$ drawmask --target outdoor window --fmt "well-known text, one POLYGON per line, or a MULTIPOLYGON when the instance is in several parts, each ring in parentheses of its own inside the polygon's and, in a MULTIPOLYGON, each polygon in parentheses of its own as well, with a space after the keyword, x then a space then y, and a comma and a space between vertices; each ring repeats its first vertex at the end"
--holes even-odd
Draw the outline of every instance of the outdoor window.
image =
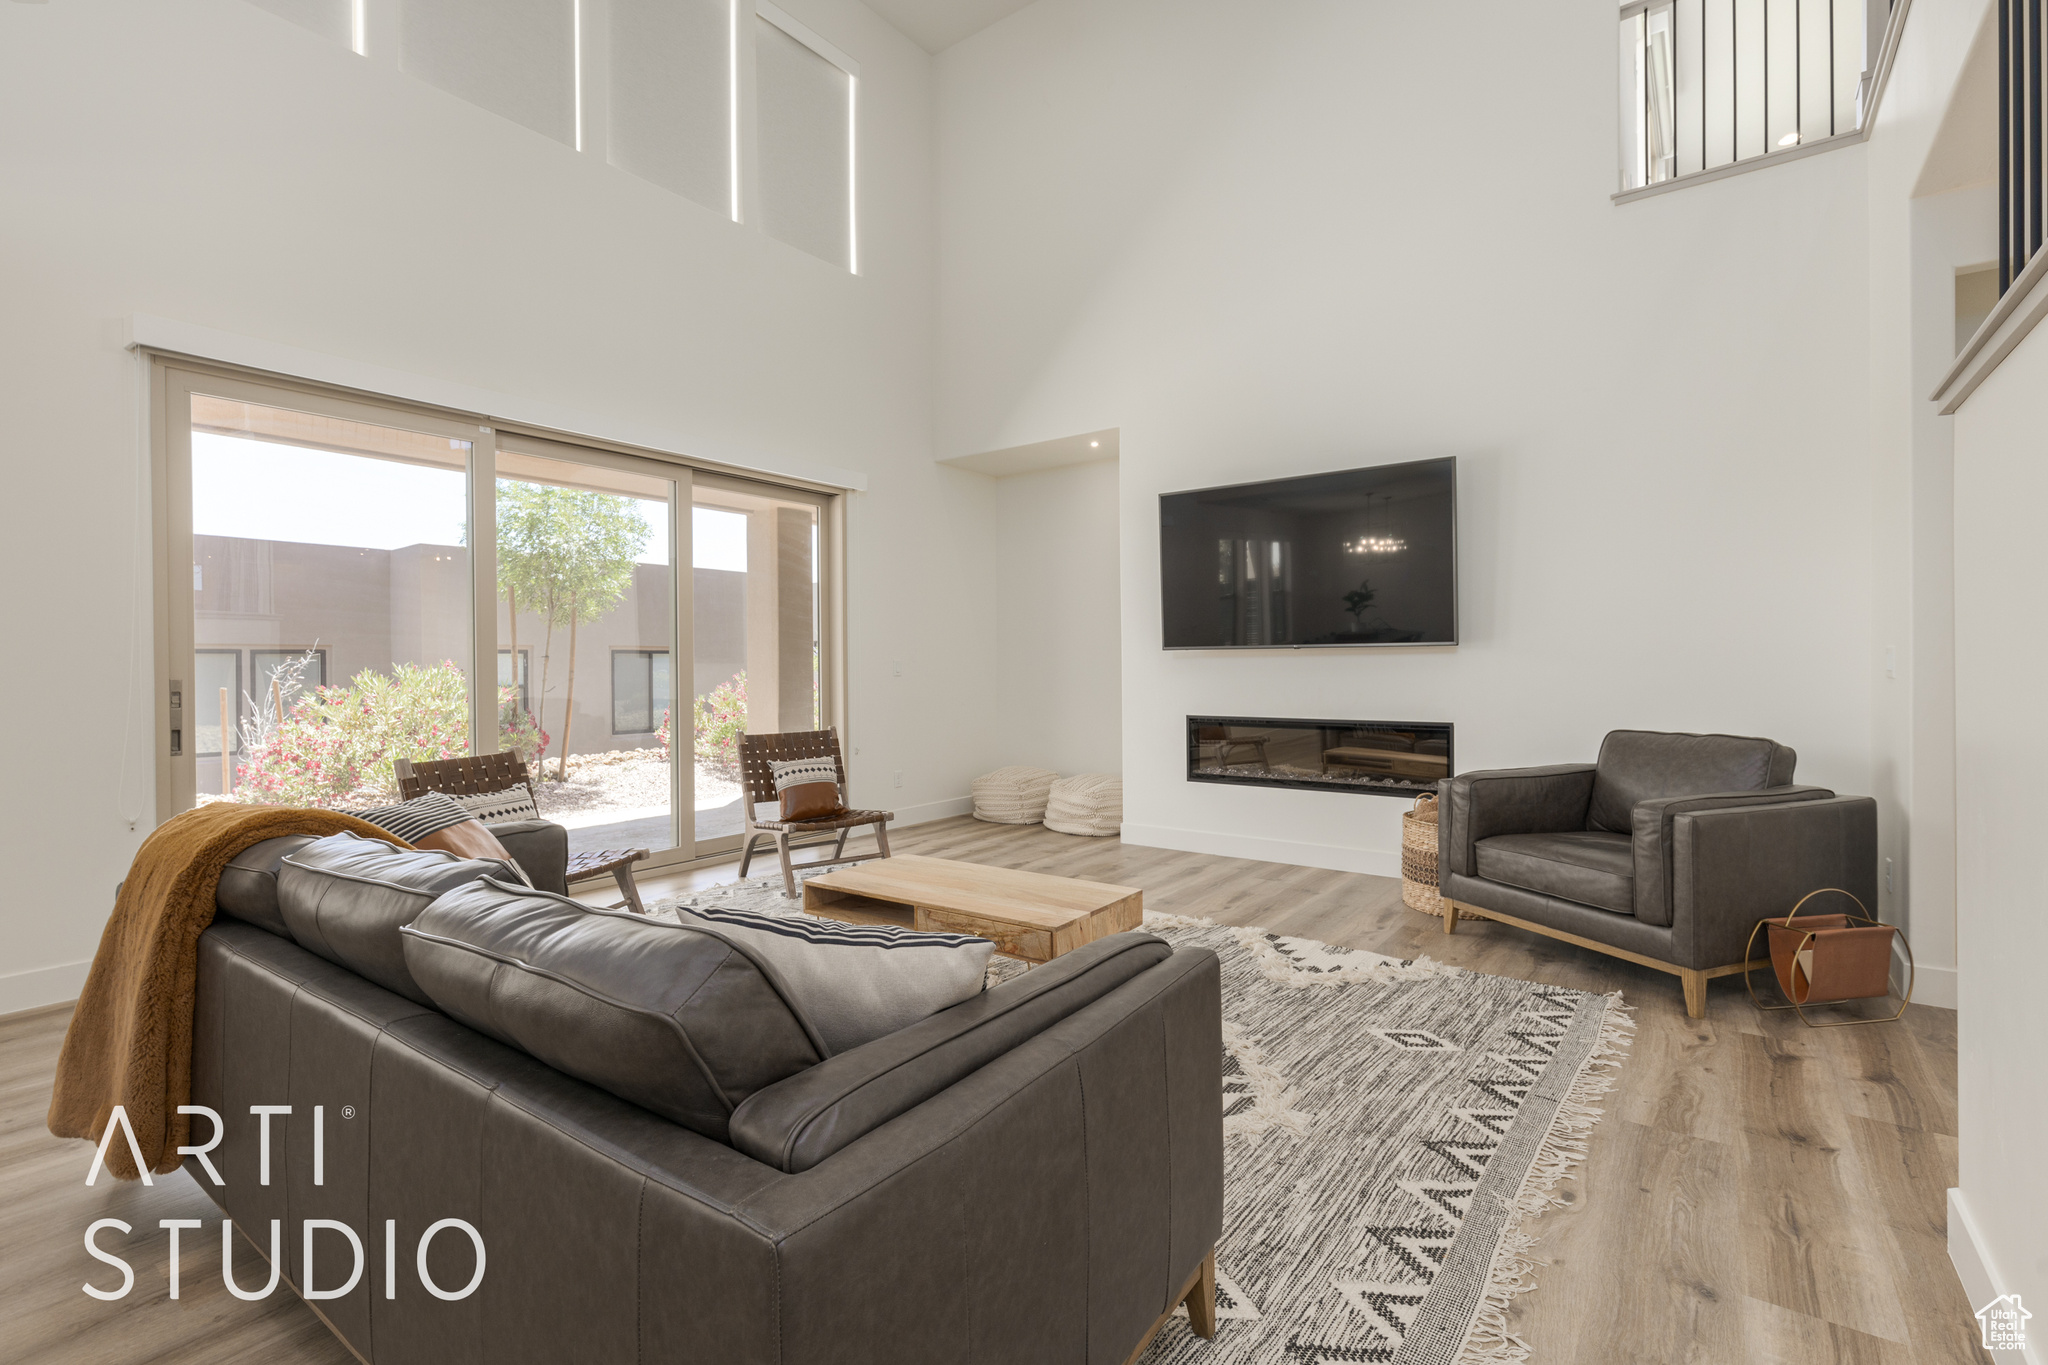
POLYGON ((504 430, 493 423, 219 373, 159 358, 157 391, 165 440, 156 538, 165 648, 159 679, 159 808, 167 813, 214 800, 352 810, 397 799, 397 765, 509 750, 523 758, 542 817, 567 828, 571 851, 645 846, 663 863, 735 848, 741 823, 736 741, 741 732, 816 728, 835 723, 824 612, 830 494, 695 469, 682 461, 504 430), (673 660, 690 659, 688 695, 673 660))
POLYGON ((614 650, 612 654, 612 733, 624 735, 651 734, 659 728, 670 706, 669 653, 665 650, 614 650))

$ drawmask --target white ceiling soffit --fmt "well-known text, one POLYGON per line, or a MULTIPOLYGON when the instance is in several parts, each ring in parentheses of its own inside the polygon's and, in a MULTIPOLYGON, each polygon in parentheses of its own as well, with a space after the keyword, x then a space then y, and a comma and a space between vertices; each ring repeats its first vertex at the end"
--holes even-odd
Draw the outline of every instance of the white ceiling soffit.
POLYGON ((930 53, 935 54, 977 33, 1029 4, 1032 0, 866 0, 870 8, 930 53))
POLYGON ((941 463, 996 477, 1030 473, 1118 458, 1119 429, 1112 428, 982 453, 946 458, 941 463))

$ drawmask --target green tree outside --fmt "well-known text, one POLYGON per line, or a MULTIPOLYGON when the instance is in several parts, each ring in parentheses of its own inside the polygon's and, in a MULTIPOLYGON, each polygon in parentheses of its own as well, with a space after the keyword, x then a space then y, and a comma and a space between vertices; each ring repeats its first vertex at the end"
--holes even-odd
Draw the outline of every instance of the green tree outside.
POLYGON ((514 480, 500 480, 497 489, 497 583, 511 610, 511 657, 518 659, 517 621, 522 610, 536 614, 545 625, 540 686, 533 703, 538 723, 544 730, 553 637, 558 627, 568 630, 567 684, 555 781, 565 780, 574 698, 578 623, 596 621, 619 605, 631 581, 635 562, 649 539, 650 528, 632 498, 514 480))

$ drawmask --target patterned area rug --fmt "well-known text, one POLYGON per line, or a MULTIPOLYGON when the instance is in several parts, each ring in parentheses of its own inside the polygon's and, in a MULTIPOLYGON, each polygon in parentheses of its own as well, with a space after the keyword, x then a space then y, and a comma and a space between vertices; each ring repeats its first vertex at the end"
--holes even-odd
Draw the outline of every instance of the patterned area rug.
MULTIPOLYGON (((1619 998, 1569 990, 1199 920, 1148 913, 1145 928, 1180 946, 1206 946, 1222 959, 1226 1184, 1225 1227, 1218 1253, 1218 1333, 1210 1343, 1193 1337, 1183 1313, 1167 1324, 1143 1359, 1147 1365, 1226 1365, 1487 1365, 1528 1360, 1529 1347, 1507 1331, 1505 1307, 1534 1283, 1524 1220, 1555 1202, 1554 1187, 1577 1166, 1634 1029, 1619 998)), ((649 913, 672 919, 675 904, 699 903, 800 914, 775 879, 757 878, 658 903, 649 913)), ((1005 976, 1022 967, 997 957, 1005 976)))

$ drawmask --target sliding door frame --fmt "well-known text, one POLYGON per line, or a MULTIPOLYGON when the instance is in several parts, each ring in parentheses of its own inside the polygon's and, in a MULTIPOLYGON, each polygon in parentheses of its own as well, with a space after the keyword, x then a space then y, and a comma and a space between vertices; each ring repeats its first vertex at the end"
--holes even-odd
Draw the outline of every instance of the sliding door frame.
MULTIPOLYGON (((192 739, 196 731, 197 699, 189 663, 196 649, 194 618, 191 398, 201 395, 439 436, 470 444, 465 470, 471 492, 468 510, 472 527, 494 526, 494 504, 485 508, 479 522, 477 471, 494 463, 490 426, 402 404, 382 403, 286 383, 260 380, 210 367, 156 357, 152 367, 152 489, 157 617, 154 728, 158 822, 197 803, 197 766, 192 739)), ((472 734, 497 734, 495 654, 479 654, 478 616, 472 605, 470 707, 472 734), (480 686, 480 658, 491 662, 492 685, 480 686)), ((494 604, 495 556, 471 546, 472 583, 487 583, 494 604)), ((484 617, 483 628, 494 628, 494 617, 484 617)), ((224 744, 229 720, 222 718, 224 744)))
MULTIPOLYGON (((658 477, 672 484, 669 558, 672 570, 671 736, 685 732, 684 680, 693 676, 694 624, 690 515, 695 487, 733 481, 766 495, 815 504, 818 509, 820 726, 837 728, 845 745, 849 722, 845 676, 845 490, 839 487, 583 436, 192 357, 143 348, 149 367, 149 464, 153 536, 154 696, 151 751, 154 756, 157 823, 197 803, 197 766, 193 754, 194 680, 188 677, 195 648, 191 556, 193 551, 190 399, 196 393, 446 437, 471 445, 467 466, 472 588, 470 695, 472 752, 495 752, 498 734, 495 521, 498 450, 658 477), (172 682, 181 684, 181 707, 173 707, 172 682), (173 730, 180 732, 180 753, 170 752, 173 730)), ((670 769, 675 848, 655 853, 643 870, 728 858, 739 846, 738 836, 695 841, 694 746, 686 743, 670 769)))

